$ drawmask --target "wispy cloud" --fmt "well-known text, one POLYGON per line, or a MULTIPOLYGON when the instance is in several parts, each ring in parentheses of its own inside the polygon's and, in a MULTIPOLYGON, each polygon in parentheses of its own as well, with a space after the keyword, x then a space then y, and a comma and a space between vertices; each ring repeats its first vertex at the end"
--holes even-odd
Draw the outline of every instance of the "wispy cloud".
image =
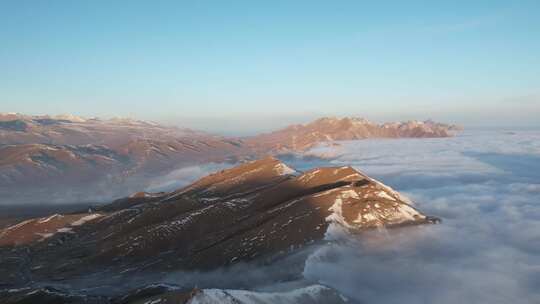
POLYGON ((474 18, 460 20, 456 20, 455 22, 444 23, 430 24, 419 28, 418 31, 425 33, 439 34, 459 32, 481 28, 495 25, 505 19, 505 15, 501 14, 495 15, 481 16, 474 18))

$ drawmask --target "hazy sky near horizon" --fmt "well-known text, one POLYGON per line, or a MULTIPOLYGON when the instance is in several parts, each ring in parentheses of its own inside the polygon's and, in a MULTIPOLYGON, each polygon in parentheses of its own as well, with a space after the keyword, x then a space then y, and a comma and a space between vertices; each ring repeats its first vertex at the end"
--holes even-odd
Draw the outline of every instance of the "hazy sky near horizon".
POLYGON ((432 118, 472 126, 540 126, 540 1, 186 1, 50 1, 0 0, 0 111, 33 114, 71 113, 86 116, 129 116, 224 132, 267 129, 320 116, 356 115, 377 121, 432 118))

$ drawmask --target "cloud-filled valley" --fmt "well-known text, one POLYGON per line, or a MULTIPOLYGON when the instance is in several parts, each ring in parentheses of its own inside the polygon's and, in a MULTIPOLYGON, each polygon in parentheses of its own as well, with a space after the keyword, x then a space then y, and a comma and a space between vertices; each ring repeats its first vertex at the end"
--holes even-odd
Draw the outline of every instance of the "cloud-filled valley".
POLYGON ((312 162, 325 162, 335 165, 349 164, 382 181, 412 198, 419 208, 442 218, 442 225, 412 227, 385 231, 373 231, 358 237, 347 238, 342 242, 323 247, 308 259, 304 273, 306 277, 335 288, 351 298, 366 303, 530 303, 540 301, 540 245, 540 136, 538 132, 469 132, 450 139, 368 140, 342 143, 337 147, 318 147, 309 152, 310 158, 287 159, 298 167, 309 168, 312 162))
MULTIPOLYGON (((51 285, 88 294, 117 294, 152 283, 163 283, 181 287, 218 288, 229 290, 249 290, 264 298, 268 292, 296 292, 300 294, 317 284, 329 287, 346 297, 353 303, 532 303, 540 302, 540 202, 540 132, 469 131, 452 138, 436 139, 375 139, 339 142, 331 145, 323 144, 301 154, 280 156, 282 160, 291 167, 304 171, 317 167, 332 166, 349 166, 379 180, 411 198, 419 210, 442 219, 441 224, 364 231, 353 235, 347 233, 337 234, 328 242, 317 242, 284 258, 268 259, 261 263, 241 263, 207 272, 190 270, 140 274, 118 283, 115 278, 102 278, 98 275, 71 281, 61 287, 52 282, 41 282, 42 286, 51 285)), ((233 163, 211 163, 180 168, 146 183, 145 192, 168 191, 184 186, 205 175, 231 167, 233 163)))
POLYGON ((5 41, 0 53, 0 304, 477 304, 540 304, 540 0, 520 1, 295 1, 33 1, 1 1, 0 35, 5 41))

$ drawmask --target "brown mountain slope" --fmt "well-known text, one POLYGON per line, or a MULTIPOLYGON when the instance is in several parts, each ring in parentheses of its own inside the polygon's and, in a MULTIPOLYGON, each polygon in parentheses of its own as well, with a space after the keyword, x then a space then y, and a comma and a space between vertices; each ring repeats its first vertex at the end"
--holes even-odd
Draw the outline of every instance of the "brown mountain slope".
POLYGON ((303 151, 321 142, 379 137, 395 138, 400 137, 444 137, 452 135, 456 127, 430 122, 393 123, 378 125, 357 118, 323 118, 305 125, 294 125, 279 131, 243 139, 227 138, 190 130, 162 126, 149 122, 126 119, 103 120, 95 118, 88 119, 69 115, 51 117, 0 113, 0 204, 31 203, 46 201, 87 201, 91 198, 100 200, 125 195, 131 190, 144 188, 151 178, 164 175, 177 168, 213 162, 233 162, 269 154, 303 151))
POLYGON ((88 119, 70 116, 55 117, 31 116, 16 114, 0 114, 0 204, 26 203, 58 200, 88 200, 88 197, 108 198, 126 194, 128 189, 141 189, 150 178, 163 175, 176 168, 204 163, 234 161, 248 154, 248 150, 239 141, 190 130, 162 126, 152 123, 141 121, 114 119, 110 120, 88 119), (63 195, 67 188, 69 195, 63 195))
POLYGON ((460 128, 456 126, 437 123, 430 121, 412 121, 400 123, 386 123, 381 125, 373 123, 361 118, 320 118, 310 123, 302 125, 293 125, 283 129, 273 132, 256 136, 246 139, 246 143, 258 150, 262 149, 266 151, 285 152, 303 151, 308 149, 321 142, 345 140, 353 140, 371 138, 410 138, 448 137, 453 136, 460 128))
POLYGON ((367 229, 429 223, 436 221, 415 209, 408 200, 388 187, 349 167, 318 168, 299 174, 274 158, 266 158, 213 174, 175 192, 152 195, 142 193, 83 214, 61 215, 27 221, 0 231, 0 266, 9 281, 1 283, 49 280, 66 280, 98 273, 115 274, 116 278, 149 272, 167 272, 173 269, 209 269, 282 255, 316 241, 333 239, 338 231, 357 233, 367 229), (16 255, 24 262, 16 266, 4 264, 16 255))
POLYGON ((138 139, 168 140, 181 137, 191 137, 204 136, 204 134, 193 130, 162 126, 151 122, 128 119, 112 119, 104 120, 96 118, 88 119, 70 115, 51 116, 35 116, 19 114, 6 114, 0 113, 0 144, 42 144, 65 145, 105 145, 113 149, 138 139))

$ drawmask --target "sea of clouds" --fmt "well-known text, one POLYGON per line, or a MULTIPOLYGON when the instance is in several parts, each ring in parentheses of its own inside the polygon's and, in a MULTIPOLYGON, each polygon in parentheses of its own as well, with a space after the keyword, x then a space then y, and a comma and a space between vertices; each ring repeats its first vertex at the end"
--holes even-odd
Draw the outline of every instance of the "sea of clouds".
MULTIPOLYGON (((422 212, 442 219, 442 224, 373 231, 355 237, 345 235, 332 243, 311 248, 284 261, 263 267, 259 265, 240 265, 207 273, 174 273, 164 281, 182 285, 195 283, 202 288, 226 288, 265 291, 283 291, 314 284, 329 286, 350 299, 352 303, 415 303, 492 303, 540 303, 540 131, 475 131, 463 133, 453 138, 427 139, 380 139, 340 142, 338 146, 322 145, 301 155, 281 157, 287 164, 302 171, 315 167, 349 165, 381 181, 411 198, 422 212)), ((198 177, 214 169, 222 169, 223 165, 212 164, 207 167, 181 169, 155 183, 160 186, 169 186, 168 181, 180 176, 180 182, 184 183, 194 175, 198 177)))
POLYGON ((334 288, 351 299, 363 303, 540 303, 540 132, 530 131, 479 131, 464 133, 454 138, 431 139, 370 140, 343 142, 338 147, 322 146, 311 150, 303 156, 285 159, 290 165, 302 169, 323 165, 350 165, 409 196, 424 213, 442 218, 442 224, 371 232, 356 238, 351 237, 320 248, 307 259, 303 273, 306 279, 324 284, 334 288))
MULTIPOLYGON (((331 287, 347 297, 354 303, 442 303, 540 303, 540 131, 476 131, 463 133, 453 138, 427 139, 380 139, 340 142, 338 146, 322 145, 301 155, 281 157, 287 164, 302 171, 315 167, 349 165, 381 181, 411 198, 422 212, 442 219, 442 224, 373 231, 355 237, 344 235, 337 241, 301 252, 284 261, 262 267, 258 265, 240 265, 207 273, 173 273, 165 281, 181 285, 195 284, 203 288, 226 288, 265 291, 284 291, 312 284, 321 284, 331 287)), ((187 183, 212 171, 223 169, 230 165, 211 164, 206 166, 179 169, 153 183, 149 188, 155 190, 187 183)))
MULTIPOLYGON (((287 164, 302 171, 315 167, 349 165, 381 181, 411 198, 421 212, 443 219, 441 224, 372 231, 355 237, 345 235, 330 244, 313 246, 276 263, 261 265, 242 264, 206 273, 190 272, 174 272, 163 278, 137 278, 136 282, 125 282, 129 286, 143 285, 148 281, 159 281, 186 287, 238 289, 271 292, 298 290, 314 284, 321 284, 332 288, 356 303, 414 304, 423 303, 453 304, 458 303, 540 303, 540 131, 476 131, 463 133, 453 138, 427 139, 387 139, 340 142, 338 146, 321 145, 301 155, 281 157, 287 164)), ((148 184, 147 191, 163 191, 183 186, 202 176, 229 167, 233 164, 209 164, 181 168, 148 184)))

